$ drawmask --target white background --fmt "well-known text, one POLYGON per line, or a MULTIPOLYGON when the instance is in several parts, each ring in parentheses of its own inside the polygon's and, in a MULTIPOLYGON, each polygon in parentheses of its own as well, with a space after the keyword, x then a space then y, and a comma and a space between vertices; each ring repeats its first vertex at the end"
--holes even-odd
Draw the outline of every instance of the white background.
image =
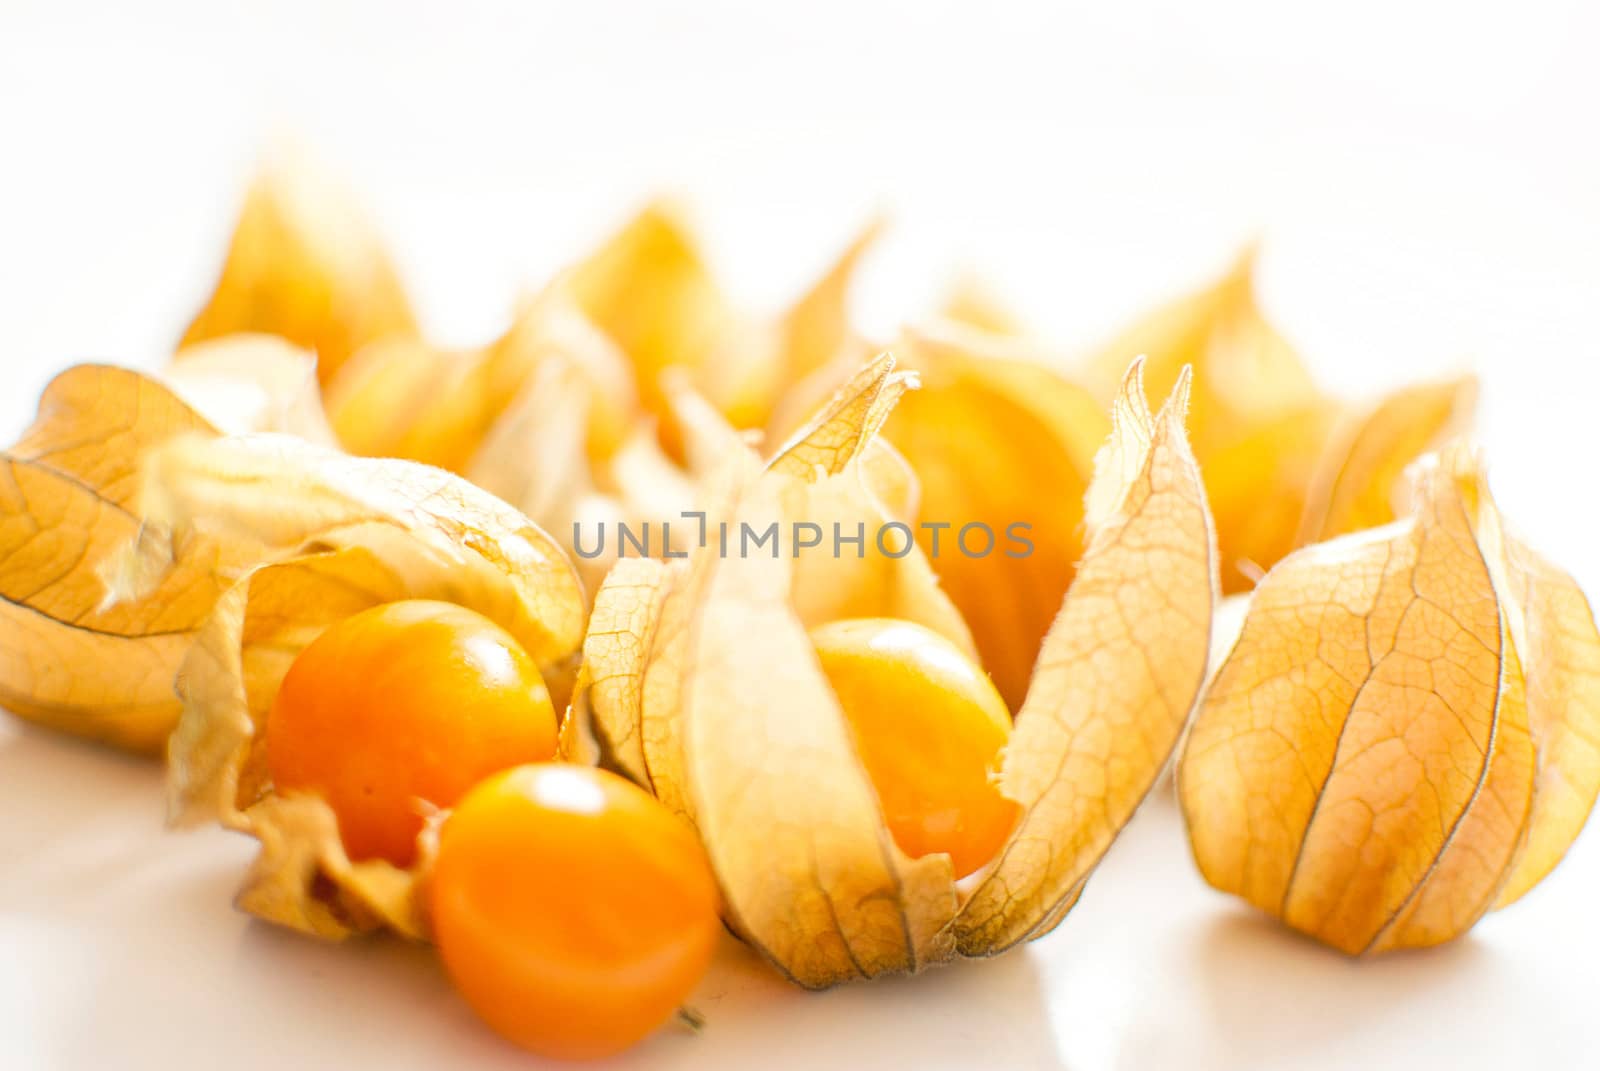
MULTIPOLYGON (((208 289, 251 161, 272 137, 297 137, 345 172, 371 202, 435 335, 465 344, 494 334, 518 292, 577 255, 658 188, 688 196, 733 292, 775 308, 879 206, 897 223, 861 287, 861 321, 882 332, 924 309, 960 270, 975 271, 1061 347, 1083 348, 1153 301, 1207 278, 1251 236, 1264 239, 1264 300, 1328 385, 1358 395, 1412 376, 1473 367, 1485 380, 1482 433, 1501 503, 1524 534, 1600 592, 1594 408, 1600 393, 1600 19, 1593 3, 1296 5, 1276 3, 621 5, 278 3, 0 4, 0 438, 11 439, 52 371, 82 358, 156 364, 208 289)), ((627 1067, 1203 1067, 1594 1066, 1600 835, 1590 831, 1547 885, 1452 948, 1358 964, 1290 936, 1205 888, 1192 869, 1170 800, 1152 800, 1056 935, 1001 960, 813 996, 786 989, 731 943, 696 1000, 710 1021, 700 1040, 665 1033, 631 1054, 627 1067)), ((424 951, 384 941, 325 948, 248 922, 228 905, 250 845, 219 833, 163 834, 156 769, 63 740, 0 720, 0 1066, 22 1068, 530 1067, 471 1020, 424 951)))

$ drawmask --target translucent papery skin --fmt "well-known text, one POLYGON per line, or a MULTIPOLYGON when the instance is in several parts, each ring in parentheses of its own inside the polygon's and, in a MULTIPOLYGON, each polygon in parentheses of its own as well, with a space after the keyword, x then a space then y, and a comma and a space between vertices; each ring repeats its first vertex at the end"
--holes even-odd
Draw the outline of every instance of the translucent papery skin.
POLYGON ((59 374, 43 391, 36 420, 0 458, 0 702, 9 710, 53 729, 138 753, 159 754, 181 711, 171 680, 211 609, 240 572, 261 559, 265 550, 249 539, 219 540, 185 525, 146 524, 139 514, 140 471, 152 454, 177 439, 210 440, 220 433, 213 423, 158 380, 138 372, 104 365, 78 365, 59 374))
POLYGON ((1413 512, 1395 524, 1305 548, 1282 561, 1257 587, 1237 640, 1217 674, 1185 750, 1178 781, 1195 857, 1206 879, 1314 938, 1352 955, 1439 944, 1465 934, 1488 910, 1511 903, 1549 873, 1581 828, 1600 789, 1600 644, 1591 611, 1572 579, 1505 532, 1476 456, 1458 445, 1417 467, 1413 512))
POLYGON ((178 672, 183 714, 169 744, 169 811, 176 822, 216 820, 258 838, 262 849, 238 896, 240 907, 270 921, 330 939, 382 927, 419 939, 428 933, 420 885, 432 859, 432 830, 424 826, 409 867, 378 859, 354 861, 343 846, 334 810, 317 794, 277 792, 268 771, 266 729, 281 683, 297 655, 329 627, 379 605, 413 599, 443 601, 479 613, 509 634, 533 662, 557 703, 564 704, 585 622, 585 597, 575 571, 559 546, 525 517, 463 480, 442 471, 402 461, 358 459, 276 437, 245 437, 173 445, 150 465, 146 498, 153 515, 169 519, 204 517, 209 527, 231 539, 248 537, 274 549, 271 561, 246 573, 215 605, 178 672))
POLYGON ((1265 316, 1255 290, 1256 248, 1246 249, 1227 273, 1208 286, 1152 310, 1090 356, 1080 372, 1099 398, 1113 395, 1130 358, 1146 354, 1148 383, 1159 395, 1190 369, 1194 382, 1189 434, 1203 473, 1219 537, 1222 584, 1227 594, 1248 593, 1262 574, 1296 547, 1393 521, 1404 490, 1403 469, 1429 450, 1437 449, 1470 427, 1477 385, 1470 375, 1409 384, 1368 400, 1346 401, 1320 389, 1291 343, 1265 316))
MULTIPOLYGON (((1047 931, 1065 915, 1087 876, 1153 782, 1184 727, 1203 678, 1216 585, 1214 546, 1197 470, 1182 435, 1183 391, 1152 417, 1134 375, 1118 400, 1113 438, 1102 453, 1088 499, 1089 543, 1076 581, 1047 637, 999 774, 999 791, 1018 808, 1017 824, 992 861, 958 892, 949 855, 910 857, 894 840, 838 698, 819 663, 808 631, 845 615, 918 620, 973 658, 970 635, 917 552, 898 560, 898 577, 864 600, 856 587, 874 574, 869 562, 807 564, 805 556, 719 555, 714 546, 678 563, 633 562, 613 572, 597 597, 585 654, 590 683, 575 709, 589 717, 603 753, 697 825, 719 880, 730 925, 792 981, 813 988, 997 952, 1047 931)), ((887 517, 856 462, 870 436, 842 434, 883 416, 873 399, 891 388, 892 363, 879 359, 838 394, 778 457, 816 456, 809 474, 735 461, 708 495, 710 520, 763 529, 771 520, 831 518, 845 501, 887 517)))

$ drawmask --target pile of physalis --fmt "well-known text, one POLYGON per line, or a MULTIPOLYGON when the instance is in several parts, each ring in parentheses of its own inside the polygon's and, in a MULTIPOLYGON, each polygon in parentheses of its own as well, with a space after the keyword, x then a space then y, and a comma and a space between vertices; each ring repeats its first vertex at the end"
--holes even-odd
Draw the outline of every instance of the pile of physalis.
POLYGON ((1369 407, 1325 399, 1253 305, 1247 264, 1217 287, 1160 312, 1073 374, 971 293, 876 357, 845 317, 846 289, 873 230, 779 317, 750 316, 723 297, 674 214, 657 205, 520 307, 502 336, 475 350, 446 350, 423 339, 387 255, 355 209, 301 171, 271 169, 251 192, 217 289, 162 374, 81 364, 48 386, 34 423, 8 452, 0 509, 0 702, 26 718, 130 750, 167 753, 173 821, 217 821, 260 842, 236 903, 255 916, 326 939, 379 930, 434 943, 463 997, 502 1035, 545 1055, 589 1058, 625 1049, 683 1011, 725 925, 789 979, 810 989, 999 952, 1053 930, 1190 729, 1178 785, 1205 878, 1353 953, 1449 939, 1554 867, 1600 792, 1600 636, 1572 581, 1503 532, 1473 457, 1458 447, 1415 470, 1415 511, 1394 519, 1402 469, 1466 422, 1471 382, 1410 386, 1369 407), (1234 648, 1206 692, 1221 561, 1236 592, 1261 578, 1234 648), (1148 367, 1166 399, 1152 414, 1141 377, 1148 367))

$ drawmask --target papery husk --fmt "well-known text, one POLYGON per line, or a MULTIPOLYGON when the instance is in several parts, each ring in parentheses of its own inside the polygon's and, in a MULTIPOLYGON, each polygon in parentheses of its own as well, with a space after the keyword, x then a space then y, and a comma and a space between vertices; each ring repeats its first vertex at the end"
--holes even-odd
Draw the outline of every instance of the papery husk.
MULTIPOLYGON (((753 315, 737 307, 714 278, 678 205, 667 199, 652 202, 569 274, 571 289, 583 311, 629 356, 644 408, 665 422, 672 417, 666 375, 676 368, 738 428, 763 427, 780 397, 793 384, 847 353, 858 360, 866 356, 866 345, 851 329, 847 314, 848 292, 860 262, 882 231, 881 220, 870 221, 807 292, 777 318, 753 315)), ((668 455, 679 459, 683 450, 668 423, 665 442, 668 455)))
POLYGON ((559 280, 522 305, 506 332, 487 346, 463 351, 444 350, 419 339, 392 339, 369 346, 356 355, 327 386, 327 407, 341 443, 349 451, 366 456, 407 458, 466 474, 485 463, 482 455, 505 437, 498 427, 529 404, 529 397, 553 374, 571 374, 583 388, 582 416, 585 454, 598 463, 617 450, 638 420, 638 402, 630 370, 618 349, 577 308, 564 281, 559 280))
MULTIPOLYGON (((939 578, 978 638, 985 666, 1013 712, 1021 705, 1044 637, 1071 582, 1086 541, 1083 505, 1097 450, 1111 429, 1104 405, 1090 391, 1061 373, 1058 363, 1031 342, 949 319, 905 329, 896 348, 897 357, 920 376, 921 389, 906 397, 888 417, 878 446, 901 458, 916 478, 915 533, 939 578), (994 554, 973 556, 962 550, 962 527, 986 524, 996 542, 994 554)), ((843 374, 837 365, 798 385, 775 417, 774 429, 794 420, 800 406, 843 374)), ((957 310, 976 317, 983 310, 957 303, 957 310)), ((981 548, 985 536, 980 528, 973 537, 981 548)))
POLYGON ((322 445, 338 445, 322 403, 315 356, 274 335, 235 334, 190 346, 161 374, 162 381, 225 433, 282 432, 322 445))
MULTIPOLYGON (((589 590, 594 590, 617 557, 615 540, 601 537, 627 524, 632 532, 659 526, 694 508, 697 495, 695 475, 668 455, 657 419, 641 409, 630 367, 618 347, 577 309, 568 280, 560 279, 525 306, 503 338, 477 351, 447 352, 417 340, 393 340, 368 348, 348 364, 327 390, 329 408, 341 442, 352 451, 369 456, 398 456, 451 469, 512 504, 553 534, 573 556, 589 590), (580 549, 599 542, 607 548, 598 555, 580 549)), ((691 389, 669 371, 677 395, 691 389)), ((714 420, 726 420, 713 408, 714 420)))
POLYGON ((264 161, 248 189, 215 290, 183 334, 181 347, 237 333, 262 333, 280 336, 316 355, 320 380, 325 384, 354 353, 380 337, 416 335, 416 323, 403 287, 384 246, 354 196, 295 152, 279 151, 264 161))
POLYGON ((172 686, 174 672, 213 606, 244 570, 261 559, 264 549, 247 539, 220 541, 189 526, 142 523, 137 508, 139 472, 147 456, 176 437, 215 438, 217 429, 167 387, 140 372, 103 365, 77 365, 58 375, 43 392, 35 421, 1 459, 6 477, 0 496, 0 704, 19 715, 55 729, 140 753, 158 753, 180 712, 172 686))
POLYGON ((1223 582, 1226 593, 1248 592, 1262 573, 1297 546, 1394 520, 1402 470, 1418 456, 1463 432, 1470 423, 1477 387, 1470 376, 1405 386, 1369 403, 1351 403, 1327 395, 1315 383, 1291 344, 1261 313, 1254 286, 1256 251, 1252 246, 1218 283, 1156 309, 1092 355, 1083 368, 1086 383, 1101 397, 1110 397, 1128 360, 1141 353, 1147 357, 1147 378, 1154 396, 1163 396, 1185 367, 1194 369, 1190 437, 1203 471, 1221 545, 1223 582))
MULTIPOLYGON (((1087 876, 1154 780, 1184 726, 1204 675, 1216 573, 1213 540, 1197 471, 1183 435, 1184 387, 1152 418, 1135 373, 1129 376, 1089 496, 1089 541, 1076 583, 1048 635, 1006 756, 1001 789, 1023 807, 1019 825, 988 869, 958 890, 947 856, 906 857, 889 836, 838 705, 810 646, 808 606, 916 620, 967 646, 966 628, 918 549, 896 560, 899 573, 870 606, 814 589, 856 583, 871 569, 832 562, 816 570, 786 542, 777 556, 721 554, 715 539, 683 561, 622 563, 598 594, 584 655, 593 686, 580 697, 605 757, 697 825, 722 886, 729 924, 791 980, 810 989, 997 952, 1047 931, 1063 918, 1087 876)), ((753 525, 811 519, 820 504, 843 501, 890 518, 863 478, 860 452, 871 437, 848 434, 852 420, 864 430, 881 411, 880 400, 906 389, 886 361, 864 370, 778 457, 820 457, 818 464, 759 469, 752 456, 734 460, 712 489, 710 520, 753 525)))
POLYGON ((1217 675, 1185 748, 1178 783, 1195 857, 1206 880, 1327 944, 1353 955, 1437 944, 1462 935, 1487 911, 1514 901, 1550 872, 1582 826, 1600 789, 1600 642, 1589 607, 1572 579, 1505 531, 1476 455, 1458 444, 1417 467, 1412 514, 1384 527, 1310 546, 1285 558, 1258 585, 1237 641, 1217 675))
POLYGON ((264 731, 273 698, 294 657, 331 623, 380 603, 416 598, 444 600, 475 609, 507 629, 537 662, 554 697, 565 701, 583 631, 586 603, 576 572, 557 543, 520 514, 489 494, 443 471, 402 461, 357 459, 277 436, 171 442, 148 463, 142 502, 148 515, 165 523, 196 522, 225 539, 247 538, 275 549, 277 559, 250 572, 227 592, 203 626, 178 675, 183 714, 169 747, 169 813, 177 824, 213 820, 256 837, 263 847, 238 896, 239 907, 270 921, 329 939, 382 927, 419 939, 427 930, 418 888, 432 851, 428 830, 419 843, 419 860, 407 870, 383 861, 352 862, 344 851, 331 808, 317 796, 276 794, 264 765, 264 731))
POLYGON ((676 547, 687 527, 682 514, 695 509, 699 495, 696 477, 665 455, 653 420, 639 420, 607 458, 597 459, 585 449, 592 399, 580 374, 563 362, 549 362, 539 369, 515 404, 497 422, 465 473, 475 483, 506 499, 556 536, 574 558, 588 590, 595 591, 622 551, 621 529, 659 541, 649 551, 659 555, 670 524, 677 527, 676 547))

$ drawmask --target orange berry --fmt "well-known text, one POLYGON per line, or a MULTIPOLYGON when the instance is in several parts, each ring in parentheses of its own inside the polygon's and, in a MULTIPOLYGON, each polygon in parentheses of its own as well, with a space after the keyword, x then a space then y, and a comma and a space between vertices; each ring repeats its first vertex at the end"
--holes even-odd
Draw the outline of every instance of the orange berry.
POLYGON ((995 780, 1012 725, 1005 703, 987 676, 954 644, 921 625, 889 619, 853 619, 822 625, 810 633, 821 663, 849 723, 858 754, 875 789, 886 824, 896 843, 912 858, 942 852, 950 856, 957 879, 982 868, 1000 848, 1017 820, 1018 805, 1001 794, 995 780))
POLYGON ((380 605, 333 624, 298 655, 281 684, 266 724, 267 765, 277 791, 319 793, 335 811, 346 852, 355 860, 383 858, 403 867, 413 861, 426 804, 446 808, 485 776, 516 764, 550 758, 556 751, 556 717, 538 667, 509 633, 478 613, 450 603, 414 600, 380 605))
POLYGON ((595 1058, 620 1052, 650 1034, 680 1007, 707 968, 719 935, 718 889, 702 848, 693 830, 640 788, 616 775, 589 767, 536 763, 497 774, 469 792, 444 824, 430 888, 434 936, 452 981, 481 1018, 502 1035, 533 1052, 556 1058, 595 1058))

